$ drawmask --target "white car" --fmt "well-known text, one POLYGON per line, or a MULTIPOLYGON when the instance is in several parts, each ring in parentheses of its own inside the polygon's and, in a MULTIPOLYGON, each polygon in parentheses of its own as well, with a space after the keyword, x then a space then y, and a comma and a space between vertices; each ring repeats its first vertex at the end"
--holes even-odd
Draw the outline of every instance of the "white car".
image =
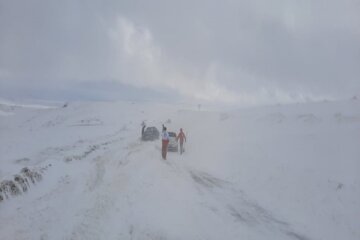
POLYGON ((178 152, 178 143, 176 139, 176 133, 172 132, 168 132, 169 136, 168 152, 169 151, 174 152, 178 152))

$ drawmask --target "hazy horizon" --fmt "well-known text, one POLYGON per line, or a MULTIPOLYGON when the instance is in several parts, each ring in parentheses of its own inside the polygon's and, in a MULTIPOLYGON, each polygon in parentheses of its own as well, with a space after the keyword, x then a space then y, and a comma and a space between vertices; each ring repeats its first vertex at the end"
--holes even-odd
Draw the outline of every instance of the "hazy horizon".
POLYGON ((251 105, 284 103, 338 99, 347 99, 360 93, 360 3, 356 1, 271 1, 225 1, 220 4, 216 1, 113 1, 50 1, 40 0, 28 2, 0 0, 0 98, 15 99, 78 100, 139 100, 204 102, 214 104, 251 105))

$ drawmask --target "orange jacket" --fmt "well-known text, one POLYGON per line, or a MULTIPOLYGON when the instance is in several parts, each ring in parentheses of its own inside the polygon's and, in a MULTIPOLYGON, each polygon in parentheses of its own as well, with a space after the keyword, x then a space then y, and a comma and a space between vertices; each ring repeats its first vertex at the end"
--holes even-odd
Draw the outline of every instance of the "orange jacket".
POLYGON ((180 143, 183 143, 185 139, 185 143, 186 141, 186 137, 184 133, 184 132, 181 131, 176 138, 177 142, 180 138, 180 143))

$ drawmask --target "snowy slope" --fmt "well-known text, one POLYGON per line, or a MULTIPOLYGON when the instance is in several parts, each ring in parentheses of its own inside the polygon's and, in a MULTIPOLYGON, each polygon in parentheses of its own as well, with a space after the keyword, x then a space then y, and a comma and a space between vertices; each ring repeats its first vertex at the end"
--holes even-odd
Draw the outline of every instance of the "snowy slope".
POLYGON ((180 105, 123 102, 111 103, 71 103, 65 108, 28 108, 23 106, 11 107, 2 104, 0 119, 0 180, 11 180, 24 166, 34 170, 41 169, 43 180, 30 185, 29 191, 18 196, 11 196, 0 203, 0 239, 256 239, 291 239, 295 240, 318 239, 359 239, 360 187, 360 104, 358 100, 339 102, 327 102, 257 108, 228 111, 195 111, 180 105), (160 142, 143 142, 139 141, 142 120, 159 128, 169 119, 168 128, 176 132, 182 126, 188 138, 185 154, 169 153, 168 162, 160 159, 160 142))

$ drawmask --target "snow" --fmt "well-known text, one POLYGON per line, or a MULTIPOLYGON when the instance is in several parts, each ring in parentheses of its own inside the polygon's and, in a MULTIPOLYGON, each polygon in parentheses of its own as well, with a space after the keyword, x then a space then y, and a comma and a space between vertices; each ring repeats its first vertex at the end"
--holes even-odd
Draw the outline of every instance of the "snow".
POLYGON ((360 103, 356 100, 284 105, 232 110, 197 111, 195 106, 131 102, 111 102, 71 103, 66 107, 29 107, 18 105, 1 104, 0 113, 0 181, 10 180, 25 167, 41 172, 43 180, 30 185, 30 190, 17 196, 11 196, 0 203, 0 239, 247 239, 289 239, 296 240, 319 239, 360 239, 360 225, 358 218, 360 211, 360 133, 360 103), (184 154, 168 153, 168 161, 161 160, 160 141, 140 142, 141 122, 160 128, 169 118, 168 129, 177 132, 181 126, 187 136, 184 154))

